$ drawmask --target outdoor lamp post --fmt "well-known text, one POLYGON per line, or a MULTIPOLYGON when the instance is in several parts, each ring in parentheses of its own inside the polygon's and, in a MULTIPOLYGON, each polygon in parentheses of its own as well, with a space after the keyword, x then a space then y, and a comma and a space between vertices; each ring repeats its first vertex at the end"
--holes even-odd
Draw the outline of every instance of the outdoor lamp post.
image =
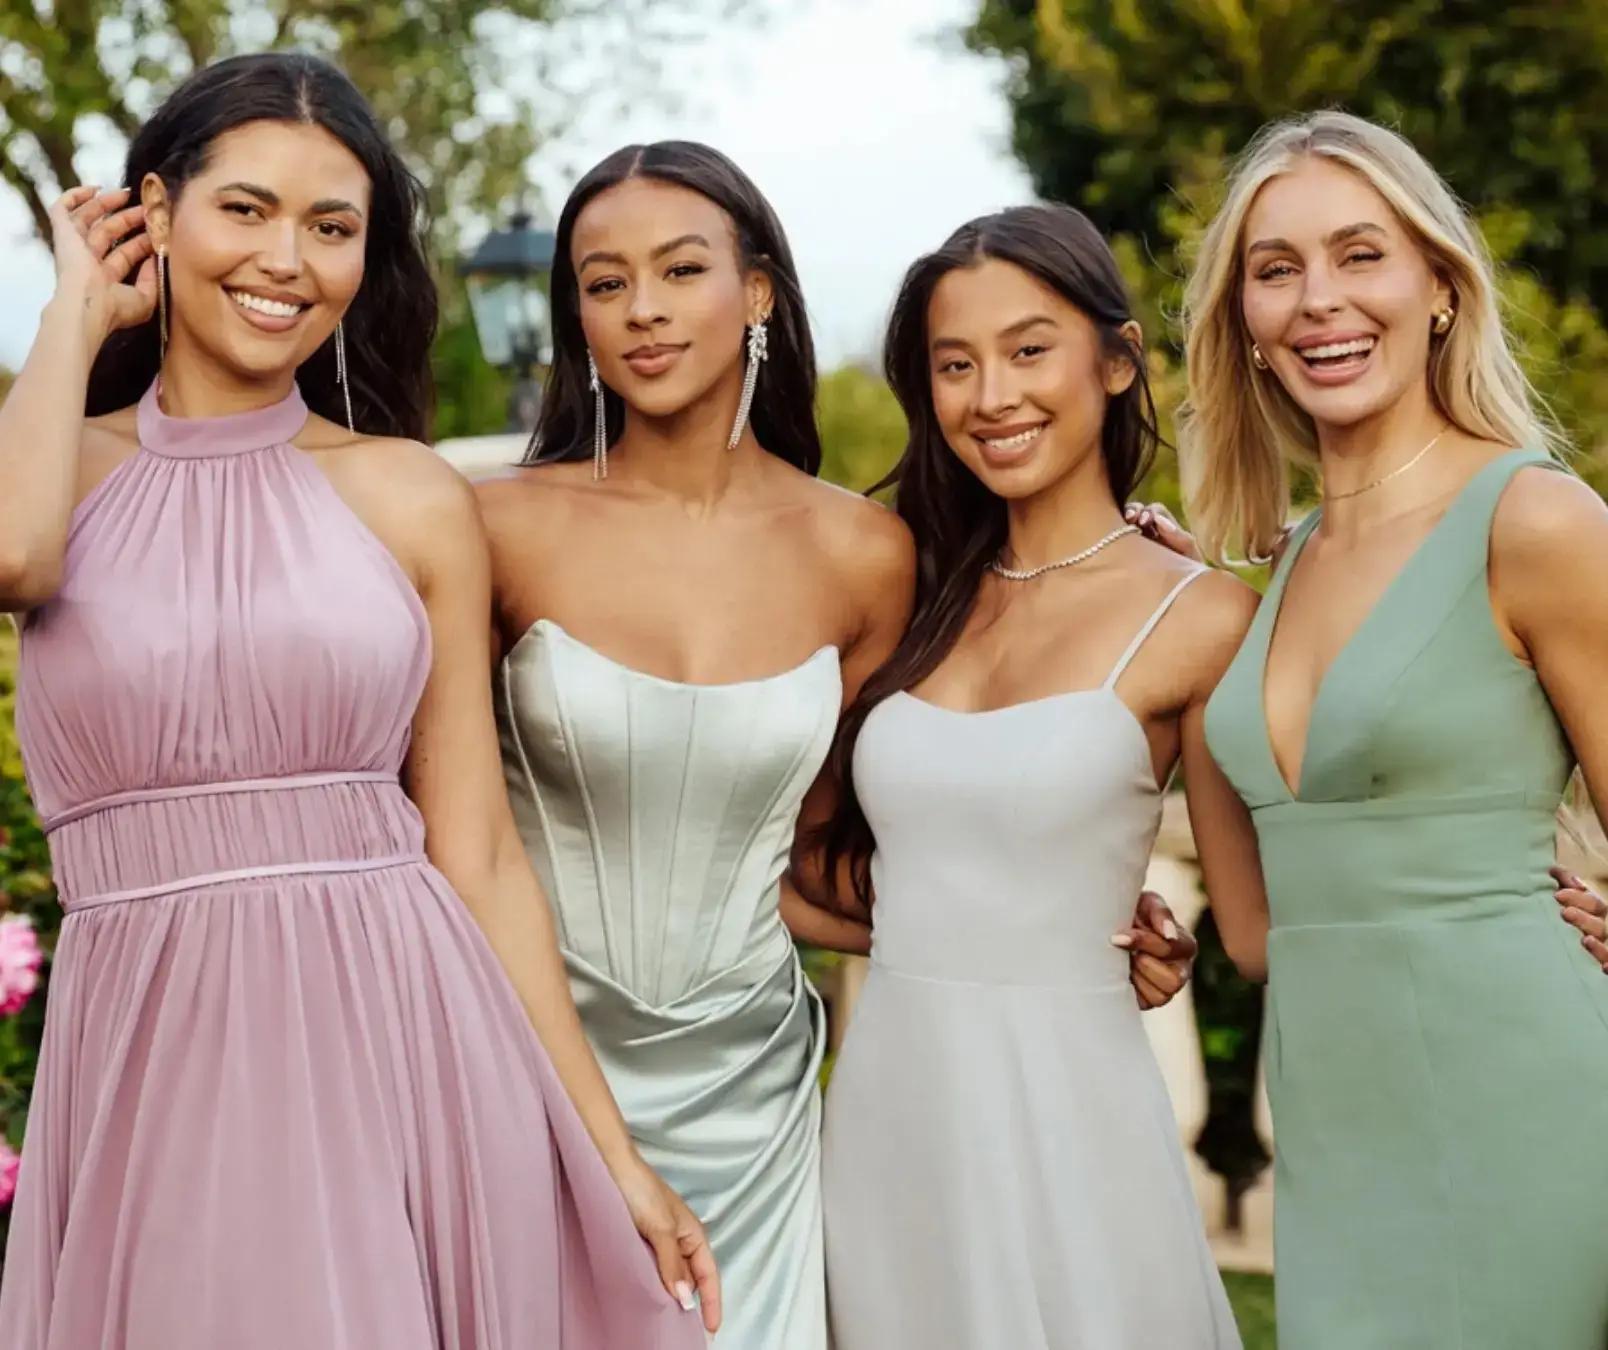
POLYGON ((492 231, 460 266, 466 282, 476 332, 483 355, 490 364, 513 372, 515 379, 509 405, 509 431, 529 431, 535 424, 541 389, 540 371, 551 363, 552 338, 547 284, 555 251, 555 234, 534 226, 530 214, 522 210, 513 214, 508 228, 492 231))

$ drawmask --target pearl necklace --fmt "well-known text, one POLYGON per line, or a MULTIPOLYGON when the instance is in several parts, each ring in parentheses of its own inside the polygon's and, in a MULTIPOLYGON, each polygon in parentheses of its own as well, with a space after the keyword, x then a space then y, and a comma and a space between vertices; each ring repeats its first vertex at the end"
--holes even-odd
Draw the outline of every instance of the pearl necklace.
POLYGON ((1025 582, 1053 570, 1070 567, 1082 563, 1122 537, 1141 532, 1137 525, 1127 524, 1112 531, 1090 546, 1071 556, 1026 570, 1015 570, 1005 567, 997 557, 989 565, 991 571, 1006 580, 1016 582, 1025 582))
POLYGON ((1342 500, 1357 496, 1376 488, 1411 469, 1434 447, 1450 428, 1449 424, 1441 429, 1423 448, 1402 465, 1358 488, 1342 492, 1331 492, 1324 490, 1323 501, 1342 500))

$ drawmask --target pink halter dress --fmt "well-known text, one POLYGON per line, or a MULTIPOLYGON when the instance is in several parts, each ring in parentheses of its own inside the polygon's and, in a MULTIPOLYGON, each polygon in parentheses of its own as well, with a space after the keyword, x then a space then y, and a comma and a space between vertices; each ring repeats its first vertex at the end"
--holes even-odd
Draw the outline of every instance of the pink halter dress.
POLYGON ((53 963, 45 1036, 0 1295, 0 1345, 12 1350, 685 1350, 706 1344, 697 1316, 676 1308, 490 948, 460 900, 425 858, 423 821, 397 782, 411 720, 431 663, 430 632, 420 599, 392 556, 347 507, 312 458, 289 445, 308 415, 300 396, 242 415, 186 422, 162 414, 153 390, 138 407, 139 450, 88 496, 72 517, 63 590, 24 624, 17 720, 34 799, 47 827, 65 920, 53 963))

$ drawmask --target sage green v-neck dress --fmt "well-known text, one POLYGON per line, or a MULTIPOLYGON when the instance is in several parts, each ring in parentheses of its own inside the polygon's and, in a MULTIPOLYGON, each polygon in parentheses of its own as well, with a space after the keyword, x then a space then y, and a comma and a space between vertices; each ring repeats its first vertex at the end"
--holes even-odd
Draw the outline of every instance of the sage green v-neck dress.
POLYGON ((1289 789, 1273 759, 1261 696, 1268 647, 1289 574, 1320 519, 1315 512, 1296 533, 1243 646, 1207 709, 1210 749, 1253 812, 1272 911, 1266 1072, 1277 1148, 1275 1242, 1280 1350, 1601 1350, 1608 1341, 1608 982, 1559 917, 1546 870, 1554 860, 1555 814, 1574 758, 1538 678, 1503 645, 1489 607, 1487 545, 1496 503, 1516 472, 1547 457, 1516 450, 1477 472, 1334 662, 1317 692, 1298 790, 1289 789))

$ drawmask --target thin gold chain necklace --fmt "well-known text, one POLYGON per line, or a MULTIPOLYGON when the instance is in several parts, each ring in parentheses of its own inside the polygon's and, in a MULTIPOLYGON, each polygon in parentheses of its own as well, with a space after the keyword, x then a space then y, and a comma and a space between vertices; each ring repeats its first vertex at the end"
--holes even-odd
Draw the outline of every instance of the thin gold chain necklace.
POLYGON ((1342 492, 1334 492, 1324 491, 1323 498, 1325 502, 1351 498, 1360 495, 1376 488, 1407 472, 1426 456, 1450 429, 1450 423, 1440 429, 1422 449, 1400 466, 1358 488, 1342 492))

